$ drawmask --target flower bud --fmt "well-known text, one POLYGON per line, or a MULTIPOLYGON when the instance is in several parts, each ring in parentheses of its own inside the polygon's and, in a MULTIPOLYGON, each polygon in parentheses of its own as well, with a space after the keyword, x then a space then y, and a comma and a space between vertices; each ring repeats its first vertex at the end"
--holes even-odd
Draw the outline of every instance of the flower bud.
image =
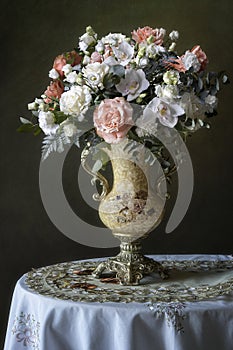
POLYGON ((95 34, 96 34, 91 26, 87 26, 89 27, 86 27, 86 33, 91 36, 95 36, 95 34))
POLYGON ((31 102, 33 103, 28 103, 28 110, 36 110, 37 109, 37 105, 36 102, 31 102))
POLYGON ((171 42, 173 43, 169 46, 168 51, 174 51, 176 46, 176 43, 175 42, 171 42))

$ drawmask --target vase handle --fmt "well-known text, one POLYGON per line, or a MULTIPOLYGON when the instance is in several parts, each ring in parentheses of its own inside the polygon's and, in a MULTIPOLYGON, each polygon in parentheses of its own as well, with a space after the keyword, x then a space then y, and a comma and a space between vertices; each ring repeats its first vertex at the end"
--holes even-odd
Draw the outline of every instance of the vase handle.
POLYGON ((105 198, 109 191, 109 185, 107 179, 99 172, 93 172, 92 170, 87 163, 87 158, 90 152, 90 147, 85 147, 82 152, 81 155, 81 164, 83 168, 86 172, 92 176, 91 183, 93 186, 98 180, 102 187, 102 191, 100 195, 99 193, 94 193, 93 195, 93 199, 96 201, 100 201, 105 198))

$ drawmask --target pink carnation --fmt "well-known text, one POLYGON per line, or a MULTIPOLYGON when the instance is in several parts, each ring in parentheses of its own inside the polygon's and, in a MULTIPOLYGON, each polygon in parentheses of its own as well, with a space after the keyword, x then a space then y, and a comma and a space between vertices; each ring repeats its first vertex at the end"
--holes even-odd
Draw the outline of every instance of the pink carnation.
POLYGON ((182 58, 183 56, 179 57, 175 59, 172 59, 172 63, 171 61, 165 61, 164 63, 166 64, 167 68, 172 68, 180 72, 184 72, 188 69, 186 69, 184 64, 182 60, 182 58))
POLYGON ((126 135, 129 130, 134 124, 132 117, 133 110, 130 104, 122 97, 117 97, 113 99, 106 99, 101 102, 99 106, 97 106, 94 112, 94 125, 96 129, 97 134, 101 137, 108 143, 117 143, 121 141, 126 135))
POLYGON ((136 30, 135 30, 130 34, 132 34, 132 38, 138 43, 144 42, 145 41, 150 37, 152 38, 154 43, 157 45, 162 45, 164 36, 165 34, 165 30, 161 28, 159 30, 158 28, 154 29, 148 26, 141 28, 140 27, 136 30))

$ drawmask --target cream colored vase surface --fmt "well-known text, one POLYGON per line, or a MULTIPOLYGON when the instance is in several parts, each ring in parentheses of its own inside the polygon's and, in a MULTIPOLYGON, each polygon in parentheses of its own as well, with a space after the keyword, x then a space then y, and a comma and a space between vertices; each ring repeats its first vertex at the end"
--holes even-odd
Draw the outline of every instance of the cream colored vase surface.
MULTIPOLYGON (((129 146, 136 145, 126 139, 120 143, 114 144, 104 150, 107 154, 111 162, 113 175, 113 185, 111 190, 108 189, 108 181, 104 179, 102 175, 92 173, 102 184, 105 188, 104 195, 100 196, 99 215, 103 223, 111 230, 113 235, 119 239, 121 243, 120 247, 122 251, 114 258, 112 258, 99 265, 94 273, 95 276, 99 277, 105 272, 115 272, 121 283, 126 285, 137 284, 147 274, 157 270, 163 278, 166 276, 160 264, 142 255, 140 241, 148 235, 161 221, 164 210, 165 199, 158 194, 158 190, 162 176, 159 166, 153 174, 151 167, 145 160, 148 155, 146 149, 140 144, 131 151, 129 146)), ((83 161, 84 168, 87 170, 85 166, 83 161)))

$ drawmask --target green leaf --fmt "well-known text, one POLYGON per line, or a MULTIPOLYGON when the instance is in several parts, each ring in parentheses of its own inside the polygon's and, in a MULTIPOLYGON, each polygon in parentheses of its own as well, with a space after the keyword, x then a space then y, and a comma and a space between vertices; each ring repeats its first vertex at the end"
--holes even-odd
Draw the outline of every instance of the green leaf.
POLYGON ((110 68, 110 72, 117 76, 122 77, 125 75, 125 70, 123 66, 121 65, 116 65, 114 66, 113 66, 110 68))
POLYGON ((229 79, 227 75, 224 74, 222 78, 223 85, 224 84, 225 84, 229 83, 229 79))
POLYGON ((34 125, 34 132, 33 130, 34 136, 35 136, 39 135, 42 131, 40 127, 38 126, 40 125, 34 125))
POLYGON ((20 120, 22 124, 29 124, 33 125, 33 123, 27 119, 22 117, 20 117, 20 120))
POLYGON ((56 123, 60 124, 61 123, 66 120, 68 116, 63 113, 64 112, 58 111, 53 111, 53 112, 55 116, 56 123))
POLYGON ((45 136, 42 147, 42 160, 44 160, 48 157, 51 152, 58 152, 60 153, 64 151, 64 145, 68 144, 71 142, 69 138, 63 133, 60 134, 50 135, 45 136))
POLYGON ((19 127, 17 129, 18 132, 34 132, 35 128, 35 125, 34 125, 30 123, 25 123, 27 124, 23 124, 19 127))
POLYGON ((32 111, 33 116, 37 117, 38 119, 39 111, 32 111))
POLYGON ((112 88, 112 87, 120 82, 120 77, 112 73, 109 73, 105 75, 103 80, 103 84, 106 89, 108 89, 112 88))

